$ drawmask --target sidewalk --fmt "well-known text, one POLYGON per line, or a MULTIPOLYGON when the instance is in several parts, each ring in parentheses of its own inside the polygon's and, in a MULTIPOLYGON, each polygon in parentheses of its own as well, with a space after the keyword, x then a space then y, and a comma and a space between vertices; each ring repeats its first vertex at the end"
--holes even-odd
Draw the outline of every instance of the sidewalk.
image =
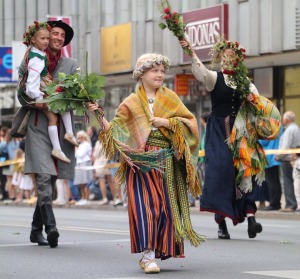
MULTIPOLYGON (((99 201, 89 201, 91 202, 87 205, 53 205, 54 208, 69 208, 70 210, 83 209, 96 209, 105 211, 110 210, 116 210, 127 211, 127 208, 123 206, 103 205, 99 205, 99 201)), ((288 213, 277 211, 262 211, 258 210, 256 214, 257 219, 258 218, 269 218, 289 220, 299 220, 300 222, 300 212, 296 212, 288 213)), ((34 208, 36 204, 18 203, 13 202, 9 203, 4 203, 2 200, 0 203, 0 208, 1 206, 24 207, 30 207, 34 208)), ((211 215, 214 213, 204 212, 199 210, 199 206, 195 207, 190 207, 190 210, 191 214, 196 214, 211 215)))
MULTIPOLYGON (((277 211, 263 211, 257 210, 256 215, 255 215, 257 219, 264 218, 276 219, 291 220, 299 220, 300 222, 300 212, 296 212, 288 213, 277 211)), ((198 207, 192 207, 191 210, 191 214, 202 214, 211 215, 214 213, 206 212, 200 211, 202 212, 200 212, 198 207)))

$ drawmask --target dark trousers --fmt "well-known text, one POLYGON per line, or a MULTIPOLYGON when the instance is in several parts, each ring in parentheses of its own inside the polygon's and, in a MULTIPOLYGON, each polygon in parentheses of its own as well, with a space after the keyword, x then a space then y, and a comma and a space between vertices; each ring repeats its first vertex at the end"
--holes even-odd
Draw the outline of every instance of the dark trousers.
POLYGON ((52 208, 52 203, 56 177, 46 174, 35 174, 35 178, 37 190, 38 197, 37 202, 33 216, 32 227, 32 231, 42 231, 44 224, 46 233, 48 233, 51 228, 56 228, 56 223, 54 215, 52 208))
POLYGON ((279 166, 275 166, 265 169, 265 177, 269 194, 269 198, 270 206, 276 209, 280 209, 281 207, 281 198, 282 192, 279 173, 280 169, 279 166))
POLYGON ((285 207, 288 208, 296 209, 297 207, 297 202, 295 196, 294 190, 293 179, 292 175, 293 169, 290 162, 288 161, 283 161, 281 167, 282 167, 284 186, 284 190, 286 203, 285 207))
POLYGON ((6 175, 4 175, 2 174, 3 168, 0 168, 0 191, 2 195, 2 198, 3 200, 8 199, 8 193, 9 192, 5 191, 6 178, 6 175))

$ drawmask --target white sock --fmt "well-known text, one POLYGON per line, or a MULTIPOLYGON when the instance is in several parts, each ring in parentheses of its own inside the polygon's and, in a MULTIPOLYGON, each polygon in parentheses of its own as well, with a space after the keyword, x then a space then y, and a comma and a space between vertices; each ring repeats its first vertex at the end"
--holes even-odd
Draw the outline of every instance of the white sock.
POLYGON ((153 260, 155 257, 155 252, 151 250, 147 249, 145 249, 144 252, 144 258, 148 260, 153 260))
MULTIPOLYGON (((148 262, 150 260, 154 260, 155 258, 155 252, 151 250, 147 249, 144 250, 144 255, 143 260, 144 262, 148 262)), ((158 266, 157 265, 156 261, 154 261, 148 264, 149 269, 150 268, 158 266)))
POLYGON ((49 137, 53 147, 53 149, 57 150, 61 150, 61 148, 58 136, 58 130, 57 126, 48 126, 48 131, 49 137))
POLYGON ((61 116, 62 118, 62 119, 66 132, 71 134, 73 135, 72 123, 71 118, 71 113, 69 112, 67 112, 61 116))
POLYGON ((251 213, 247 213, 246 215, 247 217, 251 217, 255 215, 251 213))

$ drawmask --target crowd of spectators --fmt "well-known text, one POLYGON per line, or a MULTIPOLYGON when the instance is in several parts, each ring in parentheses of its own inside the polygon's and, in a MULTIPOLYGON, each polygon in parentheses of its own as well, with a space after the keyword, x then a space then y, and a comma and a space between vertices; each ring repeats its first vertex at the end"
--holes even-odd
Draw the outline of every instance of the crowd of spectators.
MULTIPOLYGON (((56 183, 55 199, 53 200, 53 204, 58 205, 86 205, 92 202, 101 205, 126 206, 125 196, 123 193, 123 188, 117 187, 117 182, 115 175, 117 168, 117 163, 106 159, 101 149, 101 145, 98 139, 98 131, 95 126, 90 126, 84 131, 77 131, 76 138, 79 144, 75 152, 76 159, 75 178, 70 180, 62 179, 58 179, 56 183)), ((21 159, 19 164, 13 164, 4 167, 0 167, 0 201, 6 203, 20 203, 22 202, 32 204, 36 203, 36 195, 34 187, 34 178, 30 175, 24 175, 24 162, 23 162, 26 138, 11 138, 9 127, 2 126, 0 130, 0 161, 13 160, 21 159)))
MULTIPOLYGON (((61 205, 86 205, 92 202, 102 206, 106 205, 121 206, 126 206, 126 195, 124 192, 124 187, 118 187, 118 182, 115 176, 117 169, 117 162, 107 160, 102 150, 101 144, 98 140, 98 131, 96 127, 92 126, 88 126, 86 131, 79 131, 76 138, 79 143, 79 147, 76 147, 76 156, 75 179, 69 180, 57 180, 56 185, 55 198, 52 204, 61 205)), ((300 205, 297 204, 300 196, 299 187, 292 182, 299 184, 297 179, 293 179, 292 173, 294 162, 298 158, 298 154, 291 154, 288 156, 274 155, 268 155, 269 165, 266 171, 266 179, 262 187, 256 187, 256 201, 259 210, 267 211, 274 210, 279 210, 283 212, 291 212, 300 210, 300 205), (287 183, 290 189, 287 196, 287 205, 282 208, 282 194, 286 193, 287 183), (285 167, 290 169, 289 173, 281 166, 286 162, 281 158, 288 158, 289 160, 285 167), (289 201, 291 197, 294 202, 293 206, 289 206, 289 201)), ((24 163, 21 163, 0 167, 0 202, 9 203, 16 203, 25 202, 31 204, 36 203, 36 195, 34 185, 34 177, 23 174, 24 163)), ((283 116, 283 126, 287 131, 279 136, 276 140, 268 141, 261 141, 262 146, 266 150, 270 149, 295 148, 300 146, 299 138, 300 134, 299 128, 295 122, 295 114, 292 112, 286 112, 283 116), (291 135, 287 133, 291 128, 292 126, 296 132, 291 135), (292 145, 286 144, 293 141, 292 145)), ((20 159, 24 158, 24 154, 26 138, 12 138, 10 135, 10 128, 3 125, 0 129, 0 162, 8 160, 20 159)), ((195 206, 195 200, 190 197, 190 206, 195 206)), ((294 177, 297 177, 297 170, 300 174, 300 171, 294 168, 294 177)))

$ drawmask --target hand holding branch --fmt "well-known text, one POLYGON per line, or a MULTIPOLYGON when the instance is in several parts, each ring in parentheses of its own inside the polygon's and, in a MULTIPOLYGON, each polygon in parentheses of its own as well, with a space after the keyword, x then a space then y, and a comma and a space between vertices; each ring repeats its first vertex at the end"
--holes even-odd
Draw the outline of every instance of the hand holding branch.
POLYGON ((103 108, 96 103, 91 102, 87 102, 86 105, 87 109, 91 112, 94 113, 100 125, 102 130, 105 132, 109 129, 110 125, 109 123, 104 116, 104 112, 103 108))

